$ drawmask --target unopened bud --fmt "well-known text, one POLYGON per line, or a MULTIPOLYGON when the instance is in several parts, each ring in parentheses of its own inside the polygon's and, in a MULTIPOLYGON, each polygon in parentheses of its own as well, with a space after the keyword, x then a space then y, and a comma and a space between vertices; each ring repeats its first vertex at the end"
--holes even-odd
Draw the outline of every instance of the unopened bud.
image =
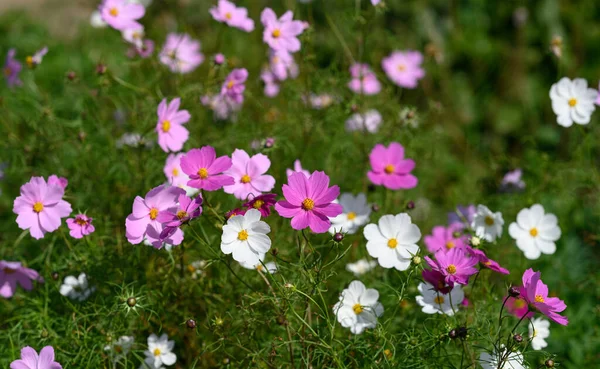
POLYGON ((132 297, 131 297, 127 299, 127 304, 128 306, 133 308, 133 306, 134 308, 137 302, 136 298, 132 297))
POLYGON ((344 235, 342 233, 338 232, 334 234, 333 239, 334 241, 339 243, 340 242, 344 239, 344 235))
POLYGON ((545 366, 548 368, 553 368, 555 365, 554 361, 552 359, 548 359, 547 361, 546 359, 545 366))
POLYGON ((518 287, 512 286, 508 289, 508 293, 510 297, 516 298, 520 296, 520 291, 518 287))
POLYGON ((516 343, 521 343, 523 341, 523 337, 519 334, 515 334, 513 337, 514 341, 518 342, 516 343))
POLYGON ((106 73, 107 69, 106 65, 102 63, 98 63, 96 66, 96 72, 98 75, 102 75, 106 73))
POLYGON ((413 264, 418 265, 422 262, 422 259, 418 256, 413 256, 412 261, 413 264))
POLYGON ((415 208, 415 204, 413 200, 409 201, 406 205, 406 209, 411 210, 415 208))
POLYGON ((479 246, 481 243, 481 239, 479 237, 473 236, 470 240, 470 244, 473 246, 479 246))
POLYGON ((192 319, 188 319, 186 322, 186 326, 191 329, 194 329, 196 326, 196 321, 192 319))

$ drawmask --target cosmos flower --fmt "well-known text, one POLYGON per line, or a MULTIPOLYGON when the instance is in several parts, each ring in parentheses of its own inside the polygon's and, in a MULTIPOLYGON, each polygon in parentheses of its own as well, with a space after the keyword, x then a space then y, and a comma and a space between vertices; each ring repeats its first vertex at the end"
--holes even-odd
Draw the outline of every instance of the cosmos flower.
POLYGON ((19 262, 15 262, 0 260, 0 296, 7 298, 11 298, 16 291, 18 284, 24 289, 28 291, 33 290, 33 280, 43 284, 44 280, 38 272, 32 269, 25 267, 19 262))
POLYGON ((434 227, 431 235, 424 236, 424 242, 427 247, 428 251, 434 254, 439 251, 446 252, 455 247, 464 248, 467 244, 467 236, 462 234, 462 227, 458 224, 454 224, 447 227, 439 226, 434 227))
POLYGON ((271 247, 271 240, 267 235, 270 231, 269 225, 265 222, 260 220, 261 216, 260 212, 255 209, 250 209, 243 215, 236 215, 229 218, 227 222, 223 227, 223 232, 221 240, 221 249, 224 254, 232 254, 234 260, 254 265, 258 264, 271 247))
POLYGON ((259 210, 263 217, 268 217, 271 213, 271 207, 275 206, 277 194, 263 194, 253 198, 249 201, 243 204, 243 206, 249 209, 253 208, 259 210))
POLYGON ((446 283, 452 286, 456 283, 464 285, 467 285, 470 277, 479 271, 475 267, 479 262, 478 258, 470 257, 465 249, 454 247, 447 252, 439 251, 435 254, 435 261, 426 255, 425 259, 430 267, 434 270, 439 272, 444 275, 446 283))
POLYGON ((457 224, 462 228, 460 229, 468 228, 471 224, 476 213, 476 207, 473 205, 462 206, 458 205, 456 211, 448 213, 448 224, 453 225, 457 224))
POLYGON ((310 177, 311 173, 309 171, 302 168, 301 161, 298 159, 294 161, 294 163, 293 170, 288 168, 287 170, 286 168, 286 176, 288 177, 292 175, 292 174, 296 172, 303 173, 307 178, 310 177))
POLYGON ((554 254, 556 250, 556 246, 555 242, 561 237, 561 230, 558 225, 557 217, 553 214, 545 213, 544 207, 538 203, 529 208, 522 209, 517 216, 517 221, 510 224, 509 229, 509 233, 512 238, 516 240, 516 245, 524 254, 527 259, 534 260, 539 258, 541 254, 554 254))
POLYGON ((394 51, 392 54, 382 60, 382 67, 389 79, 397 85, 405 88, 412 89, 416 87, 419 80, 425 76, 425 72, 421 67, 423 57, 421 53, 417 51, 394 51))
POLYGON ((181 157, 181 166, 183 173, 190 177, 187 186, 208 191, 214 191, 226 186, 235 184, 233 177, 223 173, 232 167, 232 160, 227 156, 216 157, 216 150, 211 146, 204 146, 199 149, 192 149, 181 157))
POLYGON ((346 270, 353 273, 357 277, 362 275, 373 269, 378 265, 377 261, 373 260, 361 259, 354 263, 348 263, 346 266, 346 270))
POLYGON ((186 195, 191 197, 198 193, 198 189, 191 187, 187 184, 190 179, 188 175, 182 170, 181 165, 181 158, 186 154, 182 153, 176 154, 171 154, 167 157, 165 165, 163 171, 167 179, 168 184, 170 185, 179 187, 186 191, 186 195))
POLYGON ((416 187, 418 182, 417 178, 410 173, 415 167, 415 162, 411 159, 405 159, 403 146, 396 142, 392 142, 387 148, 381 144, 378 144, 374 147, 369 156, 371 167, 372 168, 367 174, 370 181, 376 185, 382 185, 387 188, 392 190, 405 189, 410 189, 416 187))
POLYGON ((204 56, 200 51, 201 43, 193 39, 187 34, 183 34, 169 33, 167 37, 166 41, 159 55, 161 63, 169 67, 172 72, 184 74, 189 73, 196 69, 204 60, 204 56))
POLYGON ((226 97, 232 101, 237 104, 242 104, 244 100, 245 83, 248 77, 248 71, 244 68, 239 68, 237 69, 233 69, 227 77, 224 82, 221 89, 221 95, 226 97))
POLYGON ((563 77, 559 82, 552 85, 550 92, 550 97, 552 101, 552 108, 557 117, 557 123, 564 127, 570 127, 573 123, 585 125, 589 123, 591 116, 595 109, 595 102, 599 95, 598 91, 592 88, 588 88, 588 84, 585 79, 577 78, 573 80, 563 77))
POLYGON ((117 340, 104 347, 104 351, 107 351, 112 358, 113 361, 116 362, 125 357, 129 352, 134 343, 134 336, 122 336, 117 340))
POLYGON ((227 0, 219 0, 217 6, 212 7, 209 11, 212 16, 216 21, 224 23, 231 27, 237 28, 246 32, 250 32, 254 30, 254 21, 248 17, 247 9, 242 7, 237 7, 231 2, 227 0))
POLYGON ((484 251, 479 249, 475 249, 467 245, 466 244, 465 248, 469 254, 473 257, 477 258, 480 264, 489 269, 496 272, 503 274, 511 274, 507 269, 500 266, 499 263, 487 257, 484 251))
POLYGON ((47 346, 43 347, 38 357, 37 352, 31 347, 27 346, 21 349, 21 359, 12 361, 10 365, 10 369, 62 369, 62 365, 55 361, 55 356, 53 346, 47 346))
POLYGON ((345 125, 346 131, 350 132, 355 131, 367 131, 370 133, 376 133, 378 129, 382 122, 382 117, 380 113, 375 109, 371 109, 363 113, 357 113, 353 114, 350 118, 346 120, 345 125))
POLYGON ((69 234, 74 238, 79 239, 94 232, 96 228, 91 224, 94 219, 84 214, 79 214, 74 218, 68 218, 66 221, 67 225, 70 230, 69 234))
POLYGON ((352 281, 346 290, 345 288, 340 295, 339 300, 334 306, 333 310, 336 315, 338 321, 343 327, 348 328, 354 334, 360 334, 366 329, 371 328, 375 328, 377 324, 377 318, 383 314, 384 310, 383 305, 378 301, 379 295, 378 291, 374 289, 367 289, 363 283, 359 281, 352 281))
POLYGON ((362 226, 368 223, 371 210, 371 208, 364 193, 360 193, 356 196, 354 196, 350 193, 343 193, 338 200, 335 201, 343 207, 343 213, 335 217, 330 218, 331 224, 329 231, 332 235, 337 232, 342 232, 350 234, 354 234, 362 226))
POLYGON ((82 273, 76 278, 73 276, 69 276, 65 277, 64 281, 60 288, 60 294, 69 298, 76 301, 84 301, 95 291, 95 287, 89 287, 86 273, 82 273))
POLYGON ((421 295, 416 296, 416 300, 419 305, 422 306, 422 312, 429 314, 443 314, 451 316, 457 311, 464 298, 464 293, 460 285, 456 285, 449 293, 445 294, 440 292, 434 288, 434 286, 428 283, 419 283, 418 290, 421 295))
POLYGON ((232 155, 232 164, 230 169, 226 170, 223 174, 234 178, 234 184, 222 187, 226 193, 233 194, 237 199, 244 200, 249 199, 249 196, 257 196, 264 192, 272 190, 275 184, 275 179, 270 175, 265 174, 270 167, 271 162, 267 156, 263 154, 256 154, 251 157, 244 150, 236 149, 232 155))
POLYGON ((168 239, 181 225, 188 222, 192 219, 199 217, 202 212, 202 207, 201 207, 203 200, 200 195, 193 199, 192 199, 183 193, 178 196, 178 204, 176 208, 170 208, 159 212, 157 219, 163 226, 163 230, 160 234, 159 238, 162 240, 168 239))
POLYGON ((144 353, 145 357, 144 362, 147 368, 157 369, 164 368, 163 365, 169 366, 175 364, 177 359, 176 355, 172 352, 175 344, 174 340, 168 340, 167 334, 162 334, 159 339, 155 334, 151 334, 147 340, 148 348, 144 353))
POLYGON ((142 25, 141 27, 135 28, 128 28, 122 31, 122 36, 125 41, 129 43, 134 45, 137 48, 141 48, 143 44, 144 36, 144 28, 142 25))
POLYGON ((547 342, 544 340, 550 336, 550 332, 549 328, 550 326, 550 322, 542 318, 534 318, 530 323, 528 327, 528 335, 531 340, 531 345, 534 350, 540 350, 547 347, 547 342))
POLYGON ((449 284, 446 283, 446 279, 444 275, 440 272, 436 270, 423 269, 422 274, 423 280, 434 289, 434 290, 443 294, 448 294, 456 285, 452 282, 449 284))
POLYGON ((165 97, 158 106, 157 111, 158 119, 156 127, 156 131, 158 134, 158 145, 166 152, 172 151, 176 152, 179 151, 183 148, 183 144, 188 140, 189 134, 188 130, 183 127, 183 124, 187 123, 191 117, 191 116, 187 110, 179 110, 181 99, 177 98, 173 99, 167 106, 167 100, 165 97))
POLYGON ((539 312, 546 316, 556 323, 567 326, 568 322, 567 318, 558 314, 566 309, 566 305, 563 301, 556 297, 548 297, 548 287, 540 280, 541 274, 540 272, 535 272, 530 268, 524 272, 522 279, 523 285, 520 290, 520 295, 528 305, 530 311, 539 312))
POLYGON ((502 217, 502 213, 498 212, 494 213, 489 208, 484 205, 477 205, 477 211, 474 216, 471 225, 477 236, 486 240, 489 242, 493 242, 502 235, 502 228, 504 224, 504 221, 502 217))
POLYGON ((261 71, 261 78, 264 84, 264 92, 265 96, 270 97, 274 97, 278 95, 280 91, 279 81, 278 80, 270 69, 266 68, 261 71))
POLYGON ((42 61, 44 56, 46 55, 48 51, 48 46, 47 48, 46 46, 36 52, 33 56, 29 56, 26 58, 26 62, 29 68, 34 68, 41 64, 42 61))
POLYGON ((242 105, 234 102, 222 95, 218 94, 214 95, 205 95, 201 97, 201 103, 208 108, 213 111, 215 119, 220 120, 235 119, 235 113, 241 109, 242 105))
POLYGON ((15 59, 16 51, 14 48, 8 51, 3 71, 9 88, 22 85, 22 81, 20 80, 19 75, 22 69, 22 64, 15 59))
POLYGON ((500 350, 496 351, 491 354, 486 352, 481 352, 479 359, 479 363, 483 369, 497 369, 499 366, 503 369, 527 369, 523 363, 523 357, 521 353, 517 351, 510 352, 507 356, 506 353, 506 348, 501 344, 500 350), (500 365, 501 360, 504 362, 500 365))
POLYGON ((59 186, 65 190, 68 185, 68 181, 67 179, 63 177, 59 177, 55 175, 50 175, 48 178, 48 185, 51 186, 55 185, 59 186))
POLYGON ((283 50, 294 53, 300 50, 301 44, 297 37, 305 30, 305 24, 300 21, 294 21, 292 11, 288 11, 282 15, 279 19, 271 8, 265 8, 261 14, 261 21, 265 29, 263 35, 264 42, 268 44, 270 48, 277 51, 279 50, 283 50))
POLYGON ((358 94, 371 95, 378 94, 381 90, 381 85, 377 78, 375 74, 367 64, 355 63, 350 68, 350 73, 353 79, 348 83, 348 87, 354 92, 358 94))
POLYGON ((296 78, 299 72, 297 64, 295 62, 292 54, 285 50, 271 50, 269 61, 269 69, 278 81, 283 81, 289 78, 296 78))
POLYGON ((139 28, 143 26, 136 21, 145 15, 145 9, 143 5, 131 2, 127 0, 104 0, 98 8, 103 21, 113 28, 122 31, 129 28, 139 28))
POLYGON ((518 168, 512 171, 507 172, 503 178, 501 184, 501 190, 506 192, 511 191, 521 191, 525 189, 525 183, 522 179, 522 170, 518 168))

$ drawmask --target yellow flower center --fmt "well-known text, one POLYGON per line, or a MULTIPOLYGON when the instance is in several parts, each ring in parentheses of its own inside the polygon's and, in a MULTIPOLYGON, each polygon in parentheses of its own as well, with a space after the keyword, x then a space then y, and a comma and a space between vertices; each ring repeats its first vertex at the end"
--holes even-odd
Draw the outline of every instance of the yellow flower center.
POLYGON ((150 211, 149 215, 151 220, 155 220, 157 217, 159 212, 158 209, 154 208, 153 207, 150 211))
POLYGON ((278 29, 276 29, 272 31, 272 37, 277 38, 281 36, 281 31, 278 29))
POLYGON ((398 243, 399 242, 395 239, 397 238, 392 238, 388 240, 387 245, 388 247, 393 249, 397 247, 398 243))
POLYGON ((384 172, 387 174, 391 174, 393 173, 395 168, 394 167, 393 165, 389 164, 384 167, 384 172))
POLYGON ((82 218, 76 218, 75 222, 79 225, 82 226, 87 224, 87 221, 82 218))
POLYGON ((173 176, 178 176, 179 172, 180 171, 176 168, 175 167, 172 171, 173 176))
POLYGON ((198 174, 201 179, 205 179, 208 178, 208 172, 206 168, 200 168, 198 172, 198 174))
POLYGON ((227 88, 230 89, 234 86, 234 82, 235 81, 231 80, 227 83, 227 88))
POLYGON ((31 56, 27 56, 25 60, 25 61, 29 68, 32 68, 34 66, 33 57, 31 56))
POLYGON ((438 296, 435 297, 433 301, 437 304, 443 304, 445 300, 444 301, 444 297, 438 295, 438 296))
POLYGON ((446 269, 446 270, 449 274, 453 274, 452 275, 456 273, 457 269, 455 265, 454 264, 450 264, 446 269))
POLYGON ((237 238, 242 241, 244 241, 248 239, 248 232, 245 230, 243 230, 238 233, 238 237, 237 238))
POLYGON ((518 299, 516 301, 515 299, 514 306, 515 308, 520 309, 526 306, 526 304, 524 300, 518 299))
POLYGON ((352 308, 355 314, 358 315, 361 313, 362 313, 363 309, 361 305, 358 303, 354 305, 353 308, 352 308))
POLYGON ((279 58, 278 56, 274 56, 272 59, 272 62, 275 64, 279 63, 279 58))
POLYGON ((33 206, 33 208, 34 212, 39 213, 45 208, 41 202, 35 202, 33 206))
POLYGON ((542 303, 546 302, 545 301, 545 300, 542 296, 542 295, 537 294, 539 295, 535 295, 535 302, 542 303))
POLYGON ((492 264, 491 261, 487 260, 489 261, 484 262, 483 264, 487 266, 490 266, 492 264))
POLYGON ((577 102, 577 99, 573 98, 572 98, 568 100, 568 103, 570 107, 572 107, 576 106, 577 102))
POLYGON ((256 200, 253 205, 253 206, 255 209, 259 209, 264 205, 264 201, 262 200, 256 200))
POLYGON ((494 223, 494 219, 490 216, 486 216, 484 220, 485 224, 489 226, 493 225, 494 223))
POLYGON ((402 72, 406 70, 406 65, 402 64, 399 64, 397 68, 398 70, 398 71, 402 72))
POLYGON ((114 17, 118 16, 119 12, 117 8, 115 7, 114 7, 109 10, 109 14, 114 17))
POLYGON ((529 232, 532 237, 536 237, 538 234, 538 232, 537 227, 536 229, 535 227, 531 229, 530 232, 529 232))
POLYGON ((347 219, 350 220, 351 220, 355 219, 357 215, 356 214, 355 212, 349 212, 347 215, 347 219))
POLYGON ((455 247, 455 243, 452 241, 447 241, 445 245, 445 247, 449 250, 455 247))
POLYGON ((256 267, 256 268, 258 271, 262 271, 263 269, 263 268, 262 264, 258 264, 256 267))
POLYGON ((392 358, 393 354, 391 350, 390 349, 386 349, 384 350, 384 354, 388 359, 392 358))
POLYGON ((168 120, 164 120, 162 123, 162 128, 163 132, 168 132, 170 130, 171 126, 171 122, 168 120))
POLYGON ((302 203, 302 208, 305 210, 309 211, 313 209, 315 205, 313 200, 309 198, 306 198, 302 203))
POLYGON ((184 219, 184 218, 188 217, 188 213, 187 212, 183 210, 179 210, 176 214, 177 218, 180 220, 184 219))
POLYGON ((161 350, 159 348, 155 348, 153 352, 154 356, 159 356, 161 354, 161 350))
POLYGON ((246 174, 242 176, 241 181, 243 183, 249 183, 251 180, 250 176, 247 174, 246 174))
POLYGON ((228 11, 225 15, 225 17, 226 19, 231 20, 232 18, 232 14, 229 12, 228 11))
POLYGON ((194 273, 196 270, 196 268, 192 265, 191 264, 187 266, 187 268, 190 273, 194 273))

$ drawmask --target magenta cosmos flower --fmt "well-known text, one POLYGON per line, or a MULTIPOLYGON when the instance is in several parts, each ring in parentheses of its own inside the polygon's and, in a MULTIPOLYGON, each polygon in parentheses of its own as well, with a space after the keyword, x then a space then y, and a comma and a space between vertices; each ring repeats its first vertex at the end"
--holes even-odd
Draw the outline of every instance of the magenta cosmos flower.
POLYGON ((522 279, 523 285, 520 289, 520 295, 529 306, 529 311, 538 311, 545 315, 550 319, 559 324, 564 325, 568 325, 568 319, 565 317, 558 314, 566 309, 566 305, 563 301, 556 297, 548 297, 548 287, 540 280, 541 272, 535 272, 530 268, 524 272, 522 279))
POLYGON ((232 2, 225 0, 219 0, 217 6, 210 9, 210 13, 215 20, 226 24, 231 27, 237 28, 246 32, 250 32, 254 30, 254 21, 248 17, 247 9, 242 7, 237 7, 232 2))
POLYGON ((374 147, 369 156, 372 170, 367 173, 369 180, 376 185, 382 185, 387 188, 392 190, 403 189, 410 189, 416 187, 418 182, 417 178, 409 173, 415 168, 415 162, 411 159, 404 159, 404 147, 396 142, 392 142, 387 148, 379 143, 374 147))
POLYGON ((293 11, 288 11, 282 15, 279 19, 271 8, 265 8, 261 14, 261 21, 265 29, 263 35, 263 39, 272 49, 277 51, 282 50, 288 51, 293 53, 299 51, 301 47, 301 43, 297 37, 303 32, 306 27, 303 21, 293 21, 293 11))
POLYGON ((19 75, 22 69, 22 64, 15 59, 16 51, 15 49, 10 49, 7 54, 6 60, 3 72, 5 77, 7 81, 7 85, 11 88, 15 86, 19 86, 22 85, 22 81, 20 80, 19 75))
POLYGON ((446 283, 450 285, 456 283, 464 285, 468 284, 469 277, 479 271, 475 267, 478 262, 478 258, 470 257, 464 249, 455 247, 447 252, 440 251, 435 254, 435 261, 427 256, 425 258, 429 266, 435 271, 437 271, 444 275, 446 283))
POLYGON ((70 218, 66 220, 67 225, 70 230, 69 234, 74 238, 79 239, 94 232, 96 228, 91 224, 93 219, 84 214, 79 214, 74 218, 70 218))
POLYGON ((377 94, 381 91, 381 85, 377 78, 375 74, 370 68, 367 64, 356 63, 350 67, 350 73, 353 79, 349 82, 348 87, 354 92, 358 94, 372 95, 377 94))
POLYGON ((202 212, 202 207, 201 207, 203 200, 200 195, 193 199, 192 199, 184 194, 180 194, 178 198, 179 204, 176 209, 169 209, 159 212, 157 220, 163 224, 164 228, 160 235, 160 239, 163 240, 167 239, 183 224, 188 222, 192 219, 199 217, 202 212))
POLYGON ((180 98, 174 98, 167 106, 167 99, 163 99, 159 105, 157 110, 158 120, 156 128, 158 135, 158 142, 160 146, 165 152, 174 151, 174 152, 179 151, 183 148, 183 144, 188 140, 189 132, 182 125, 188 122, 191 117, 187 110, 179 110, 180 102, 180 98))
POLYGON ((293 173, 288 178, 288 183, 282 187, 285 200, 275 203, 275 210, 283 217, 288 218, 292 218, 291 227, 297 230, 301 230, 310 227, 311 231, 318 233, 326 233, 331 225, 330 219, 339 215, 343 212, 343 207, 339 204, 333 202, 339 195, 340 191, 337 185, 329 187, 329 177, 323 172, 319 171, 315 171, 310 177, 306 177, 303 173, 293 173))
POLYGON ((226 186, 235 184, 234 179, 230 176, 222 173, 232 167, 232 160, 227 156, 216 157, 216 153, 214 148, 210 146, 205 146, 199 149, 192 149, 181 158, 181 167, 184 173, 188 175, 190 179, 187 183, 188 186, 209 191, 214 191, 226 186))
POLYGON ((395 51, 390 55, 382 60, 382 67, 390 80, 400 87, 411 89, 416 87, 418 80, 424 77, 425 73, 421 66, 423 59, 422 54, 417 51, 409 51, 403 52, 399 51, 395 51))
POLYGON ((454 288, 454 283, 447 285, 445 277, 441 272, 434 270, 423 269, 422 274, 423 280, 432 285, 435 290, 444 294, 448 293, 454 288))
POLYGON ((238 104, 242 104, 244 100, 245 82, 248 77, 248 71, 244 68, 232 70, 223 83, 221 91, 221 95, 228 97, 232 101, 238 104))
POLYGON ((28 346, 21 349, 21 359, 13 361, 10 365, 10 369, 63 369, 60 363, 54 361, 55 357, 53 346, 45 346, 40 352, 39 357, 35 350, 31 347, 28 346))
POLYGON ((234 185, 223 186, 226 193, 232 194, 237 198, 241 200, 245 200, 252 196, 258 196, 263 192, 268 192, 274 187, 275 183, 274 177, 265 174, 270 167, 271 163, 268 157, 263 154, 256 154, 251 157, 243 150, 236 149, 232 155, 232 164, 231 168, 223 173, 234 179, 234 185))
POLYGON ((467 245, 466 244, 465 248, 470 255, 478 260, 480 264, 489 269, 496 272, 503 274, 511 274, 508 270, 500 266, 498 262, 487 257, 484 251, 479 249, 475 249, 467 245))
POLYGON ((434 227, 431 235, 424 236, 424 242, 430 252, 434 254, 439 251, 446 252, 455 247, 464 248, 467 244, 467 237, 462 234, 462 228, 458 225, 451 225, 447 227, 441 226, 434 227))
POLYGON ((266 217, 270 215, 271 211, 271 207, 275 205, 277 194, 264 194, 255 197, 251 200, 243 204, 248 210, 253 208, 259 210, 261 214, 261 216, 266 217))
POLYGON ((167 210, 176 213, 178 208, 177 203, 179 196, 186 192, 178 187, 169 187, 162 185, 149 191, 144 198, 137 196, 134 201, 132 213, 126 218, 126 236, 129 242, 136 245, 146 239, 156 248, 162 248, 164 242, 173 245, 179 245, 183 239, 183 234, 180 229, 176 230, 170 237, 164 240, 160 240, 160 235, 164 228, 163 224, 157 219, 160 212, 167 210))
MULTIPOLYGON (((521 318, 526 315, 528 319, 534 316, 534 313, 529 311, 527 302, 520 297, 514 298, 509 296, 505 305, 508 312, 517 317, 517 318, 521 318)), ((522 287, 517 287, 520 288, 522 287)))
POLYGON ((142 25, 136 21, 144 16, 145 10, 144 6, 127 0, 104 0, 99 7, 100 14, 103 20, 111 27, 118 30, 123 31, 127 29, 137 29, 142 27, 142 25))
POLYGON ((167 37, 165 44, 162 49, 159 56, 161 63, 162 63, 170 68, 172 72, 184 74, 188 73, 196 69, 204 60, 204 56, 200 51, 201 43, 193 39, 187 34, 183 34, 169 33, 167 37))
POLYGON ((32 177, 29 182, 21 186, 20 193, 21 195, 15 199, 13 207, 13 212, 18 215, 16 220, 19 227, 24 230, 29 229, 31 236, 37 239, 43 238, 45 233, 54 231, 59 228, 61 222, 61 218, 68 217, 72 211, 70 204, 62 199, 65 190, 59 185, 53 184, 47 184, 43 177, 32 177))
POLYGON ((38 272, 32 269, 24 267, 20 262, 13 262, 2 260, 0 260, 0 296, 7 298, 12 297, 16 291, 18 283, 23 289, 30 291, 33 287, 32 281, 37 281, 43 284, 44 280, 38 272))

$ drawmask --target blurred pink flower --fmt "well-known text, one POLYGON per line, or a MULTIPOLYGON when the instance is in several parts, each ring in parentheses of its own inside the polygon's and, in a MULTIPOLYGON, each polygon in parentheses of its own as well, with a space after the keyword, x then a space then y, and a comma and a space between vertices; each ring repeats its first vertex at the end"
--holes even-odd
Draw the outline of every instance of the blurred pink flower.
POLYGON ((441 226, 434 227, 431 235, 424 236, 424 242, 427 247, 428 251, 434 254, 439 251, 447 252, 455 247, 464 248, 467 244, 467 236, 462 234, 462 228, 458 225, 451 225, 447 227, 441 226), (459 234, 455 235, 456 231, 459 234))
POLYGON ((38 357, 37 352, 31 347, 28 346, 21 349, 21 359, 13 361, 10 365, 10 369, 62 369, 62 366, 57 362, 55 362, 55 356, 53 346, 47 346, 43 347, 38 357))
POLYGON ((478 258, 470 257, 464 249, 455 247, 446 252, 438 251, 435 255, 435 261, 426 255, 425 259, 432 270, 437 271, 444 275, 446 283, 449 285, 453 285, 455 283, 466 285, 471 275, 475 274, 479 271, 475 267, 478 262, 478 258))
POLYGON ((515 170, 507 172, 503 178, 501 184, 501 190, 506 191, 521 191, 525 189, 526 185, 522 178, 522 170, 519 168, 515 169, 515 170))
POLYGON ((376 6, 377 5, 382 1, 380 0, 371 0, 372 5, 376 6))
POLYGON ((276 203, 275 208, 279 215, 286 218, 292 218, 291 225, 293 229, 300 230, 310 227, 311 231, 318 233, 323 233, 327 232, 331 225, 330 219, 339 215, 343 212, 343 207, 339 204, 333 202, 339 195, 340 191, 337 185, 329 187, 329 178, 324 172, 316 171, 308 178, 302 173, 292 173, 288 178, 288 184, 283 185, 282 189, 285 199, 276 203))
POLYGON ((74 218, 68 218, 66 221, 67 225, 70 230, 69 234, 74 238, 79 239, 94 232, 96 228, 91 224, 93 219, 93 218, 89 217, 84 214, 79 214, 74 218))
POLYGON ((297 37, 303 32, 306 27, 303 21, 293 21, 293 11, 288 11, 282 15, 279 19, 271 8, 265 8, 261 14, 261 21, 265 29, 263 35, 263 40, 274 50, 285 50, 293 53, 299 51, 301 47, 301 43, 297 37))
POLYGON ((423 59, 423 57, 421 53, 417 51, 407 51, 403 52, 399 51, 395 51, 390 55, 382 60, 382 67, 388 77, 398 86, 410 89, 415 88, 417 85, 418 80, 424 77, 425 73, 421 66, 423 59))
POLYGON ((527 302, 523 299, 519 297, 517 298, 509 297, 505 305, 507 310, 507 311, 518 318, 522 318, 523 316, 527 314, 527 318, 530 318, 534 316, 534 312, 529 312, 527 302))
POLYGON ((254 31, 254 21, 248 17, 247 9, 242 7, 237 7, 232 2, 225 0, 219 0, 217 6, 210 9, 210 13, 216 21, 224 23, 232 27, 248 32, 254 31))
POLYGON ((0 297, 9 298, 13 296, 17 288, 17 284, 21 286, 24 289, 30 291, 33 287, 32 281, 37 281, 43 284, 44 280, 38 272, 32 269, 24 267, 20 262, 13 262, 2 260, 0 260, 0 297))
POLYGON ((180 187, 187 185, 189 178, 183 171, 181 167, 180 161, 184 154, 185 153, 179 153, 177 154, 170 154, 167 158, 163 171, 170 185, 180 187))
POLYGON ((182 125, 188 122, 191 117, 187 110, 179 110, 180 102, 180 98, 174 98, 167 106, 167 99, 165 98, 160 103, 157 110, 158 120, 156 127, 156 131, 158 134, 158 143, 165 153, 171 151, 175 152, 179 151, 183 148, 183 144, 188 140, 189 132, 182 125))
POLYGON ((245 83, 248 77, 248 72, 244 67, 239 69, 233 69, 227 77, 222 86, 221 95, 228 97, 232 101, 238 104, 243 103, 244 98, 243 94, 245 90, 245 83))
POLYGON ((376 185, 382 185, 387 188, 392 190, 403 189, 410 189, 416 187, 418 182, 417 178, 409 173, 415 168, 415 162, 411 159, 404 159, 404 147, 396 142, 392 142, 387 148, 381 144, 377 144, 370 153, 369 157, 372 169, 367 174, 370 181, 376 185))
POLYGON ((59 177, 55 175, 50 175, 48 178, 48 185, 55 185, 59 186, 64 189, 68 186, 68 181, 67 179, 63 177, 59 177))
POLYGON ((268 170, 271 164, 269 158, 263 154, 256 154, 251 157, 243 150, 237 149, 232 153, 232 167, 223 173, 234 178, 235 184, 223 187, 225 192, 233 195, 240 200, 247 200, 251 194, 253 196, 258 196, 263 192, 268 192, 274 187, 275 183, 274 177, 265 174, 268 170))
POLYGON ((225 61, 225 56, 221 53, 219 53, 214 56, 214 63, 220 65, 224 63, 225 61))
POLYGON ((303 173, 307 178, 310 177, 311 173, 309 171, 302 168, 301 161, 298 159, 294 161, 294 169, 286 169, 286 173, 287 177, 288 177, 294 173, 297 172, 303 173))
POLYGON ((556 323, 563 325, 568 325, 568 319, 565 317, 558 314, 566 309, 566 305, 563 301, 556 297, 548 297, 548 287, 540 280, 541 272, 535 272, 530 268, 524 272, 522 279, 523 285, 520 289, 520 295, 529 306, 529 310, 534 312, 538 311, 556 323))
POLYGON ((452 290, 454 286, 453 281, 450 285, 446 284, 446 280, 443 274, 436 270, 423 269, 422 274, 423 280, 432 285, 435 290, 444 294, 448 293, 452 290))
POLYGON ((283 81, 289 78, 296 78, 299 72, 298 67, 292 55, 288 51, 284 50, 274 51, 276 50, 271 50, 270 60, 270 64, 269 66, 270 70, 273 74, 279 81, 283 81))
POLYGON ((598 86, 599 93, 597 98, 595 102, 596 105, 600 105, 600 82, 599 84, 599 88, 598 86))
POLYGON ((269 68, 265 68, 261 73, 261 78, 265 84, 264 88, 264 92, 265 96, 270 97, 274 97, 279 94, 280 88, 278 81, 276 77, 269 68))
POLYGON ((22 64, 15 59, 16 51, 14 48, 8 51, 4 68, 3 72, 7 81, 7 85, 11 88, 15 86, 21 86, 22 82, 19 77, 19 73, 21 72, 22 68, 22 64))
POLYGON ((113 28, 122 31, 129 28, 130 29, 140 28, 143 26, 136 21, 144 16, 145 12, 144 5, 133 3, 127 0, 104 0, 99 7, 100 14, 103 21, 113 28))
POLYGON ((350 68, 350 73, 353 79, 348 83, 348 87, 354 92, 358 94, 372 95, 377 94, 381 91, 381 85, 377 78, 375 74, 370 68, 367 64, 363 64, 355 63, 350 68))
POLYGON ((202 189, 206 191, 215 191, 225 186, 234 184, 234 179, 230 176, 223 173, 231 168, 232 164, 232 160, 227 156, 216 157, 216 153, 214 148, 210 146, 205 146, 199 149, 193 149, 181 157, 181 167, 184 173, 188 175, 190 179, 187 183, 188 186, 195 188, 202 189))
POLYGON ((161 63, 169 67, 172 72, 185 74, 194 71, 204 60, 204 56, 200 51, 201 43, 193 39, 187 34, 183 34, 169 33, 167 37, 165 44, 159 55, 161 63))
POLYGON ((29 229, 31 236, 37 239, 43 238, 45 233, 54 231, 59 228, 61 222, 61 218, 68 217, 72 210, 70 204, 62 199, 64 192, 64 188, 56 184, 47 184, 43 177, 32 177, 29 182, 21 186, 20 193, 21 195, 14 200, 13 212, 18 215, 16 220, 19 228, 26 230, 29 229))

